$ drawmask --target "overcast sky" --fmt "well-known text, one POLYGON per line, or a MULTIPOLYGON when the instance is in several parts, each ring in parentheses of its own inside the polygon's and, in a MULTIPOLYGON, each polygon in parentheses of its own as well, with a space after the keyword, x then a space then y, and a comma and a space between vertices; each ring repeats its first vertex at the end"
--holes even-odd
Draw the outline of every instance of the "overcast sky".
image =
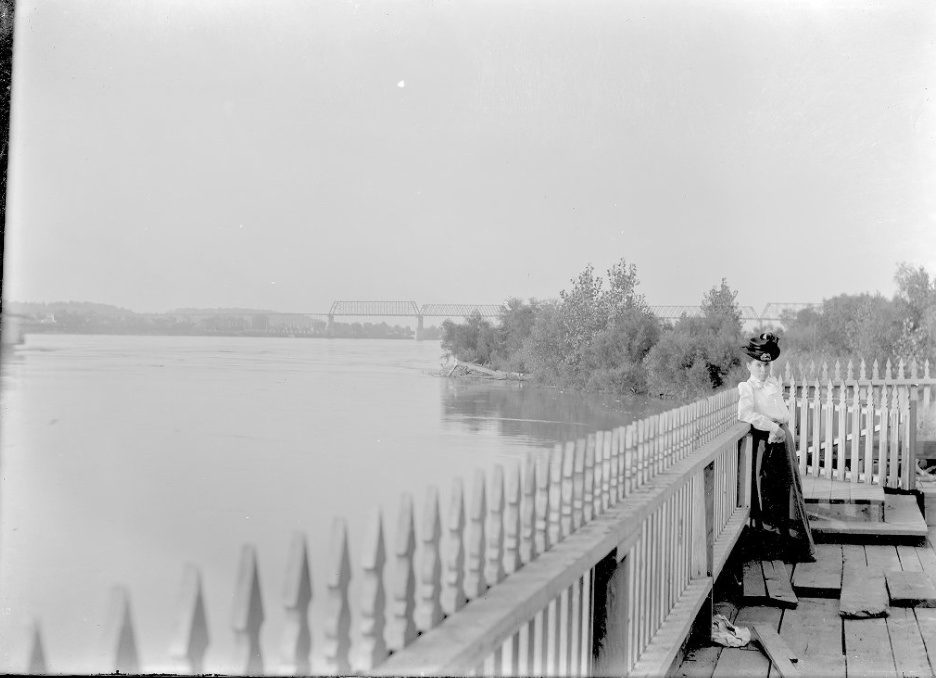
POLYGON ((20 0, 17 5, 4 298, 22 301, 85 300, 156 312, 182 306, 234 306, 323 313, 337 299, 410 300, 422 303, 498 303, 511 296, 553 298, 590 262, 601 273, 621 257, 637 265, 644 295, 651 304, 694 304, 723 277, 740 292, 738 302, 760 309, 768 302, 816 302, 840 293, 893 292, 894 267, 902 260, 936 269, 936 4, 929 0, 846 1, 598 0, 364 0, 20 0))

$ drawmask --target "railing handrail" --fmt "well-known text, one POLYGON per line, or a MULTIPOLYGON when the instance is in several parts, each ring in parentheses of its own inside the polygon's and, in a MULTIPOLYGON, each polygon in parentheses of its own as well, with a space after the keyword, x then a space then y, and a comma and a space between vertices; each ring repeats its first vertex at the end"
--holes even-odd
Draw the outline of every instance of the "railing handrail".
POLYGON ((383 675, 460 675, 470 670, 498 648, 527 620, 612 551, 626 552, 638 538, 643 521, 677 491, 684 481, 712 461, 726 445, 744 438, 751 431, 748 424, 738 423, 655 477, 612 509, 589 522, 499 584, 488 590, 484 595, 421 636, 407 647, 393 654, 377 668, 376 673, 383 675))

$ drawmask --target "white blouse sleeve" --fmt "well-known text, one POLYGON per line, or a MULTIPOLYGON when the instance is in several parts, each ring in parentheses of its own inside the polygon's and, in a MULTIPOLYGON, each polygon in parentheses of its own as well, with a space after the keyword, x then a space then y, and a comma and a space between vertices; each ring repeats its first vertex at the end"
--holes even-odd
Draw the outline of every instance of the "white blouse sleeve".
POLYGON ((778 424, 774 423, 770 418, 756 411, 753 390, 752 386, 746 382, 741 382, 738 386, 739 391, 738 414, 739 421, 749 423, 757 429, 762 431, 775 432, 780 428, 778 424))

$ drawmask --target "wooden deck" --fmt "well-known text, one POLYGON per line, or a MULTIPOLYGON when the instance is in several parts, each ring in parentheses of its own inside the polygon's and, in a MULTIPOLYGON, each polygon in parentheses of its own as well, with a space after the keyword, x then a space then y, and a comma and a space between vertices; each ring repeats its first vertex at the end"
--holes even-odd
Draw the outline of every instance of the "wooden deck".
MULTIPOLYGON (((936 547, 936 528, 931 529, 926 540, 911 544, 819 544, 817 563, 786 565, 796 600, 794 608, 788 600, 773 599, 757 582, 757 572, 769 570, 774 577, 776 568, 757 568, 749 538, 740 545, 715 588, 715 608, 739 626, 765 625, 777 632, 796 657, 793 675, 842 677, 873 676, 936 676, 936 547), (868 609, 868 614, 874 614, 875 596, 880 594, 882 616, 862 618, 842 618, 842 609, 868 609), (880 589, 875 589, 874 580, 880 580, 880 589)), ((682 660, 675 665, 670 674, 683 678, 715 678, 727 676, 771 677, 789 674, 789 664, 783 674, 770 660, 760 643, 753 641, 744 648, 725 648, 711 643, 701 632, 698 639, 691 639, 682 660)))

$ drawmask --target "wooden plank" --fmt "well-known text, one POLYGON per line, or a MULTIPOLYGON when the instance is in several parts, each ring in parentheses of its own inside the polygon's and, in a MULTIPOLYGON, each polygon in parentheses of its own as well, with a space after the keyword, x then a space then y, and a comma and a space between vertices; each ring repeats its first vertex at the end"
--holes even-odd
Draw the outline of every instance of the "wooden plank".
POLYGON ((810 519, 810 526, 814 533, 853 535, 896 537, 911 537, 922 538, 928 536, 928 527, 912 495, 886 495, 884 505, 884 522, 864 522, 824 519, 810 519))
POLYGON ((923 638, 912 609, 892 609, 886 623, 898 675, 903 676, 923 676, 932 675, 923 638))
POLYGON ((840 615, 847 619, 860 619, 887 615, 888 596, 883 571, 877 568, 846 561, 843 570, 843 582, 840 603, 840 615))
POLYGON ((891 647, 885 619, 844 619, 844 633, 847 674, 849 678, 856 676, 874 676, 879 678, 885 676, 896 676, 896 666, 891 647))
POLYGON ((678 668, 673 674, 674 678, 711 678, 722 650, 722 646, 708 645, 689 650, 678 668))
POLYGON ((768 658, 759 652, 751 652, 738 648, 725 648, 722 652, 711 678, 734 678, 738 677, 749 678, 768 678, 770 669, 770 662, 768 658))
POLYGON ((785 610, 779 631, 793 652, 802 657, 826 655, 833 656, 841 656, 843 651, 842 646, 842 620, 839 614, 839 604, 836 599, 802 598, 796 610, 785 610))
POLYGON ((888 571, 885 575, 891 605, 897 607, 936 607, 936 588, 925 573, 910 571, 906 572, 896 571, 888 571))
POLYGON ((820 597, 838 597, 841 588, 843 559, 841 545, 835 544, 816 544, 816 562, 796 563, 793 575, 793 585, 795 593, 799 596, 820 597))
POLYGON ((752 636, 756 636, 768 657, 781 676, 785 678, 792 676, 797 676, 801 675, 794 664, 798 661, 798 657, 771 626, 765 625, 754 625, 752 636))
POLYGON ((891 545, 871 544, 865 544, 866 557, 868 566, 885 572, 892 571, 901 571, 901 567, 900 560, 895 546, 891 545))
POLYGON ((779 560, 761 562, 768 598, 774 603, 784 607, 796 607, 798 601, 790 582, 789 574, 783 561, 779 560))
POLYGON ((902 544, 896 547, 902 571, 910 571, 923 572, 922 563, 918 555, 918 547, 902 544))
POLYGON ((756 605, 752 606, 747 606, 740 609, 733 623, 737 626, 747 627, 749 628, 755 624, 769 625, 776 630, 780 628, 781 620, 784 613, 782 609, 776 607, 763 605, 756 605))
POLYGON ((917 621, 917 625, 925 646, 926 651, 931 658, 936 662, 936 608, 918 608, 911 610, 917 621))
POLYGON ((817 678, 846 678, 846 659, 844 654, 836 655, 814 655, 801 658, 797 665, 802 675, 817 678))
POLYGON ((745 604, 759 604, 767 599, 767 586, 764 582, 764 571, 759 560, 750 560, 744 563, 741 588, 742 594, 745 604))

